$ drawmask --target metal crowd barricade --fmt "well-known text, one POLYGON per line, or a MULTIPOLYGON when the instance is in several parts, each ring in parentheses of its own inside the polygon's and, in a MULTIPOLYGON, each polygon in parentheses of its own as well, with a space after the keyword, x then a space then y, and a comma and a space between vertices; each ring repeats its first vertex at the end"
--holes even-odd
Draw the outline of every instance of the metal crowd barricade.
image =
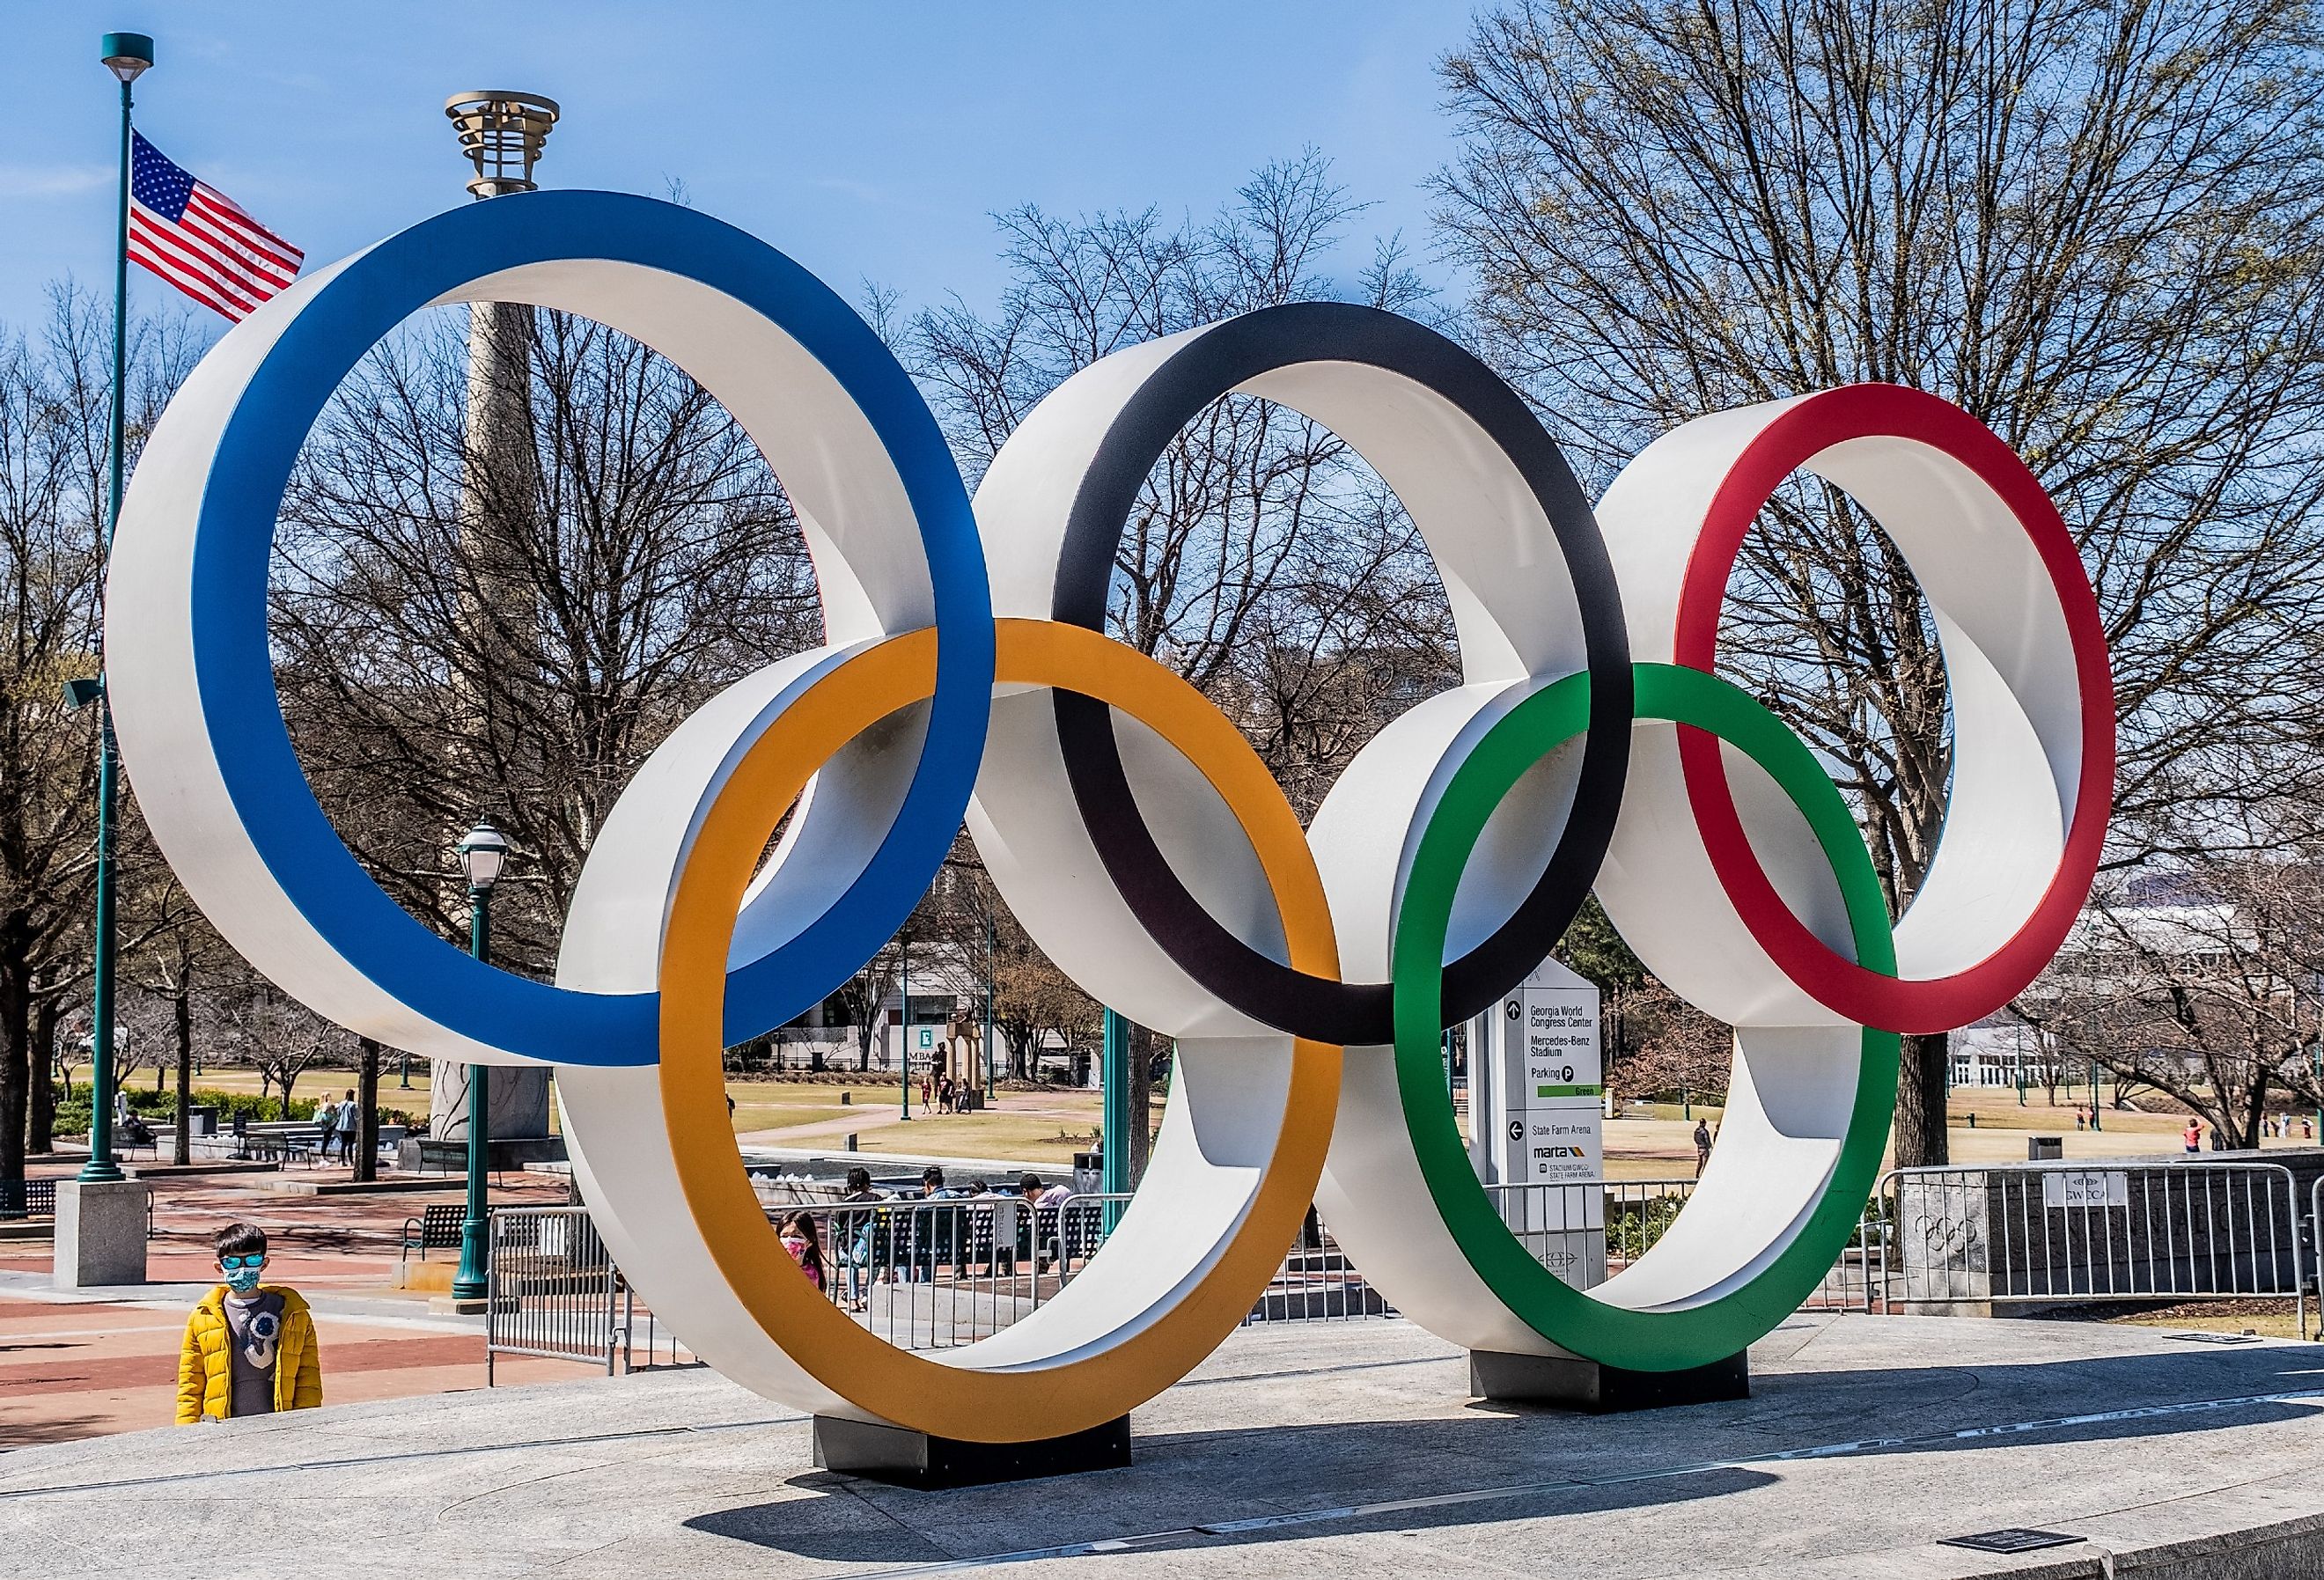
MULTIPOLYGON (((1692 1178, 1557 1183, 1525 1182, 1489 1185, 1485 1187, 1504 1223, 1537 1261, 1579 1289, 1595 1288, 1646 1256, 1677 1219, 1698 1186, 1692 1178)), ((1859 1217, 1857 1234, 1803 1304, 1803 1308, 1871 1311, 1877 1302, 1879 1247, 1884 1243, 1885 1224, 1877 1212, 1869 1208, 1859 1217)))
MULTIPOLYGON (((973 1343, 1031 1315, 1078 1276, 1099 1253, 1131 1197, 1128 1193, 1078 1193, 1045 1206, 1011 1196, 912 1198, 775 1207, 770 1215, 781 1219, 805 1210, 817 1225, 825 1275, 825 1294, 890 1344, 913 1350, 945 1349, 973 1343)), ((1391 1314, 1312 1212, 1273 1280, 1244 1320, 1248 1323, 1329 1320, 1391 1314)))
POLYGON ((805 1210, 817 1225, 827 1296, 893 1345, 918 1350, 951 1348, 976 1342, 1030 1314, 1070 1277, 1073 1259, 1086 1260, 1085 1226, 1102 1237, 1096 1202, 1078 1197, 1060 1206, 1044 1207, 1012 1195, 893 1199, 775 1208, 779 1218, 805 1210))
POLYGON ((585 1209, 575 1207, 506 1207, 492 1209, 487 1217, 486 1385, 493 1383, 495 1358, 505 1354, 601 1363, 610 1376, 614 1372, 625 1335, 619 1313, 620 1281, 611 1257, 585 1209))
POLYGON ((1282 1265, 1256 1306, 1244 1318, 1244 1326, 1285 1322, 1336 1321, 1397 1315, 1358 1270, 1312 1207, 1282 1265))
MULTIPOLYGON (((1091 1265, 1132 1197, 1127 1193, 1077 1193, 1047 1205, 1004 1194, 844 1201, 768 1200, 773 1223, 804 1211, 816 1226, 825 1297, 889 1344, 918 1352, 969 1345, 1032 1315, 1091 1265)), ((491 1217, 488 1366, 493 1354, 524 1354, 588 1362, 613 1371, 691 1363, 632 1293, 580 1207, 496 1208, 491 1217)), ((1645 1256, 1677 1217, 1696 1187, 1691 1178, 1487 1187, 1512 1233, 1546 1266, 1587 1289, 1645 1256)), ((1396 1315, 1311 1209, 1274 1277, 1243 1320, 1246 1325, 1343 1320, 1396 1315)), ((1877 1211, 1807 1305, 1830 1308, 1873 1308, 1877 1211)))
MULTIPOLYGON (((2319 1175, 2311 1187, 2310 1207, 2307 1226, 2308 1234, 2307 1244, 2310 1253, 2310 1275, 2316 1281, 2319 1298, 2319 1316, 2317 1337, 2324 1341, 2324 1175, 2319 1175)), ((2298 1331, 2301 1336, 2308 1335, 2301 1312, 2296 1304, 2295 1318, 2302 1323, 2298 1331)))
POLYGON ((2296 1323, 2304 1330, 2306 1262, 2293 1174, 2283 1165, 2258 1162, 2190 1162, 2129 1159, 1898 1169, 1884 1176, 1874 1204, 1886 1217, 1881 1274, 1889 1309, 1915 1313, 1988 1312, 2000 1306, 2151 1300, 2187 1301, 2280 1296, 2294 1298, 2296 1323))

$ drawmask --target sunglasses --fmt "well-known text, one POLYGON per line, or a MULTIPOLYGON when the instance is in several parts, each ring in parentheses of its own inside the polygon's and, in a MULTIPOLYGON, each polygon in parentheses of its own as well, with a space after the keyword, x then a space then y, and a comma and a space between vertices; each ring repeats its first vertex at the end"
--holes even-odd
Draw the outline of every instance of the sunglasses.
POLYGON ((218 1258, 221 1268, 229 1270, 246 1268, 254 1269, 262 1268, 266 1260, 265 1254, 261 1252, 222 1256, 218 1258))

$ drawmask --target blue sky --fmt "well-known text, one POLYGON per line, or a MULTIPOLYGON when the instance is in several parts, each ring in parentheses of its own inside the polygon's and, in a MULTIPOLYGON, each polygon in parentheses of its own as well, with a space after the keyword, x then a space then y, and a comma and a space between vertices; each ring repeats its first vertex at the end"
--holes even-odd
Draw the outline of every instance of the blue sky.
MULTIPOLYGON (((1425 263, 1429 245, 1423 181, 1452 152, 1433 67, 1462 37, 1471 8, 1462 0, 1176 0, 1169 5, 858 3, 466 4, 249 0, 5 0, 0 12, 0 323, 21 326, 41 311, 43 285, 69 274, 102 286, 111 265, 115 99, 96 45, 109 28, 154 34, 158 64, 138 85, 138 125, 159 147, 323 263, 457 201, 466 172, 439 105, 455 89, 508 87, 549 94, 566 109, 540 172, 544 185, 661 192, 679 179, 696 207, 770 239, 856 300, 867 278, 922 304, 954 291, 984 306, 1001 284, 989 213, 1030 200, 1056 211, 1125 207, 1209 211, 1257 164, 1316 145, 1354 197, 1372 203, 1342 261, 1349 273, 1367 260, 1370 234, 1401 231, 1425 263)), ((161 306, 169 288, 133 270, 141 305, 161 306)))

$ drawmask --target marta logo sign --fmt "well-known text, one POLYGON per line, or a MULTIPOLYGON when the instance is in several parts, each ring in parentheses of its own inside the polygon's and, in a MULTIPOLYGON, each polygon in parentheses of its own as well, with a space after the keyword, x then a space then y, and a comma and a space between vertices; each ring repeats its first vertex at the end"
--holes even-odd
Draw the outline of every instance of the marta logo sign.
POLYGON ((1959 409, 1902 388, 1842 388, 1698 419, 1648 448, 1592 509, 1550 436, 1516 393, 1452 341, 1398 316, 1333 303, 1271 308, 1118 352, 1065 382, 1009 438, 971 502, 930 411, 881 340, 841 299, 778 251, 698 213, 633 197, 561 191, 503 198, 438 216, 297 282, 224 337, 152 432, 126 501, 106 599, 108 672, 121 747, 156 836, 205 912, 258 967, 317 1011, 389 1045, 448 1059, 553 1063, 586 1197, 626 1272, 692 1349, 739 1381, 798 1407, 985 1442, 1051 1437, 1112 1420, 1186 1372, 1252 1309, 1313 1200, 1388 1300, 1455 1344, 1505 1352, 1568 1350, 1627 1368, 1689 1368, 1739 1351, 1816 1285, 1851 1232, 1877 1169, 1896 1078, 1896 1033, 1967 1025, 2025 986, 2064 936, 2096 868, 2112 780, 2114 710, 2095 602, 2056 510, 2007 446, 1959 409), (278 713, 265 633, 268 545, 294 456, 322 404, 370 346, 422 305, 484 300, 526 301, 595 318, 668 355, 754 435, 795 504, 818 571, 828 642, 729 687, 654 753, 606 822, 576 887, 553 986, 493 971, 429 932, 372 884, 316 806, 278 713), (1096 997, 1176 1039, 1180 1070, 1145 1188, 1088 1270, 1013 1327, 937 1359, 890 1348, 814 1290, 783 1252, 743 1172, 723 1100, 722 1049, 790 1021, 848 979, 909 914, 964 821, 1010 907, 1052 957, 1096 997), (1306 829, 1228 719, 1180 678, 1102 634, 1110 568, 1139 486, 1180 426, 1231 390, 1283 402, 1334 430, 1396 490, 1436 558, 1460 636, 1462 684, 1396 719, 1356 759, 1306 829), (1692 1202, 1650 1253, 1598 1289, 1573 1289, 1512 1236, 1480 1184, 1446 1097, 1442 1029, 1499 1003, 1549 952, 1591 888, 1655 975, 1737 1030, 1737 1067, 1720 1145, 1692 1202), (1714 670, 1727 577, 1743 535, 1775 488, 1803 469, 1847 492, 1881 523, 1927 592, 1951 678, 1956 761, 1943 839, 1913 908, 1894 929, 1848 808, 1803 742, 1714 670), (799 807, 764 874, 760 857, 791 805, 799 807))

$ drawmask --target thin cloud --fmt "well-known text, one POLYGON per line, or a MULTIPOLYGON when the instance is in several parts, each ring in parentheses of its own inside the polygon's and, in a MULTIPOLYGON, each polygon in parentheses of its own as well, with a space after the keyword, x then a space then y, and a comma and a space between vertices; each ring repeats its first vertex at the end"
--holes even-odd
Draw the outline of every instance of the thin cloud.
POLYGON ((32 199, 72 195, 96 189, 115 180, 117 173, 112 165, 66 166, 62 165, 34 166, 0 162, 0 198, 32 199))

